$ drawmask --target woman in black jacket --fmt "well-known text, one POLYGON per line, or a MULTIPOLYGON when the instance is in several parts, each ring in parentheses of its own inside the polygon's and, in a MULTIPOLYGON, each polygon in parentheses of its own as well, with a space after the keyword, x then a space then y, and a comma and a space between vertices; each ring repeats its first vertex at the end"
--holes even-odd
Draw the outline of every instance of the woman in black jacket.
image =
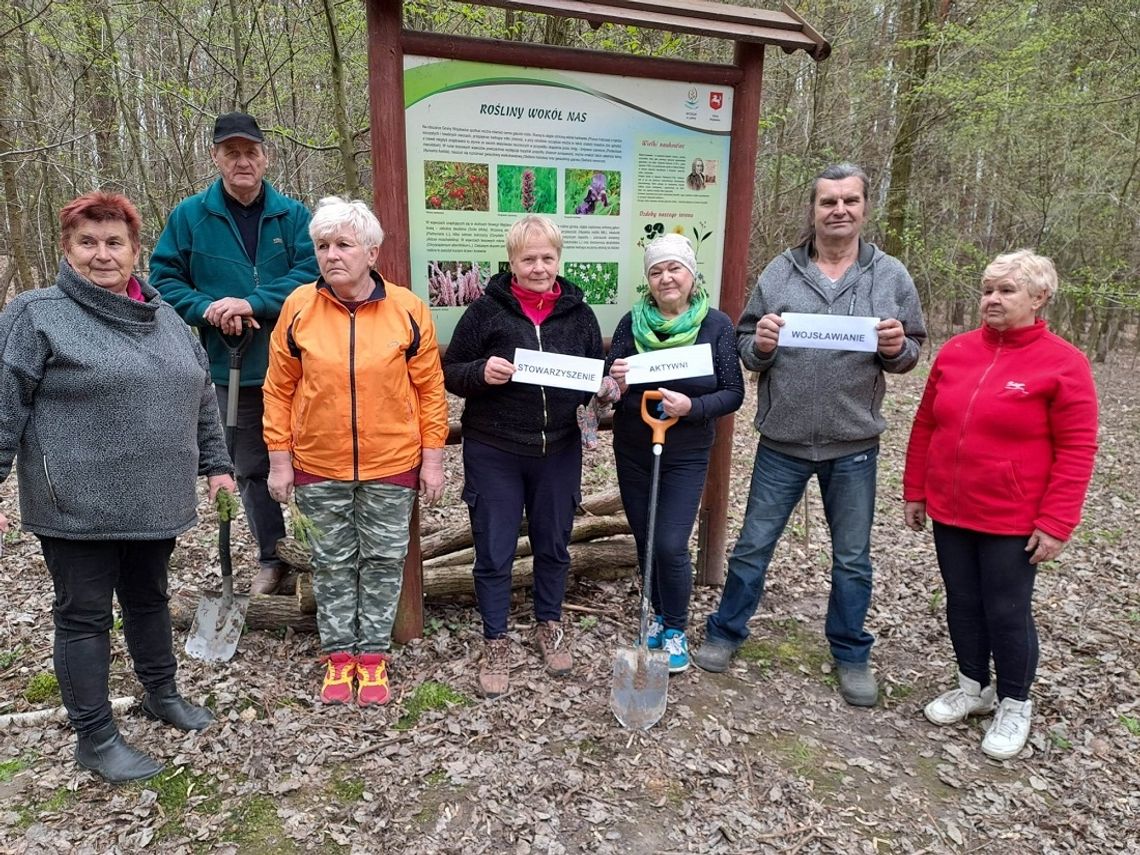
POLYGON ((706 292, 696 280, 696 258, 690 243, 682 234, 668 234, 655 240, 645 248, 644 264, 649 291, 616 326, 607 363, 609 373, 623 391, 614 415, 614 446, 620 492, 643 565, 646 551, 649 490, 653 463, 651 431, 641 418, 642 393, 657 388, 663 395, 658 415, 680 419, 668 432, 661 459, 661 476, 654 540, 653 614, 648 642, 651 649, 666 649, 672 674, 688 669, 689 657, 686 632, 692 581, 689 541, 703 491, 717 418, 739 410, 744 398, 743 377, 737 354, 735 328, 727 315, 710 306, 706 292), (713 374, 627 387, 628 357, 640 353, 701 344, 711 348, 713 374))
POLYGON ((466 399, 463 415, 464 501, 468 504, 475 549, 474 583, 484 627, 485 646, 478 688, 485 697, 495 697, 509 690, 510 646, 506 635, 516 541, 525 508, 533 559, 536 641, 550 674, 568 675, 573 664, 560 616, 569 564, 568 544, 574 512, 580 500, 581 440, 576 408, 591 396, 580 391, 513 382, 515 350, 521 348, 599 359, 603 357, 602 338, 596 318, 579 287, 557 275, 563 245, 560 230, 549 218, 528 214, 513 224, 506 237, 511 272, 498 274, 489 282, 485 293, 468 307, 457 325, 443 361, 446 390, 466 399))

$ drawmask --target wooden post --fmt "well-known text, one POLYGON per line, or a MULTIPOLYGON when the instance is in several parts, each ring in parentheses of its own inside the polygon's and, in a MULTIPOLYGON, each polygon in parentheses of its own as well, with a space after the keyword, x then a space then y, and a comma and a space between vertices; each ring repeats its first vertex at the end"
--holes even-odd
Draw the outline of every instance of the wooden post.
MULTIPOLYGON (((411 281, 405 116, 403 98, 403 56, 400 40, 402 20, 402 0, 367 0, 369 82, 373 192, 373 207, 385 231, 385 239, 380 249, 378 268, 389 280, 407 286, 411 281)), ((409 545, 404 567, 402 588, 392 638, 400 644, 423 635, 423 586, 419 531, 418 498, 411 514, 409 545)))
MULTIPOLYGON (((732 141, 729 163, 720 308, 735 321, 743 310, 750 288, 749 261, 763 70, 764 45, 739 41, 735 48, 735 65, 742 70, 742 77, 733 94, 732 141)), ((727 509, 731 471, 734 416, 725 416, 718 421, 702 502, 698 540, 697 580, 700 585, 723 584, 726 549, 727 509)))

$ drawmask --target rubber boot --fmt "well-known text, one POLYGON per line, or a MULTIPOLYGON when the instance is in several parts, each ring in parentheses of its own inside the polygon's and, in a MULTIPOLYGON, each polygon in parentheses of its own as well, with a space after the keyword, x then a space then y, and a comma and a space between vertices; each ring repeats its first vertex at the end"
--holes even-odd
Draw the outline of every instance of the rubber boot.
POLYGON ((141 705, 144 712, 149 718, 160 720, 182 731, 199 731, 204 729, 214 721, 214 715, 207 709, 190 703, 179 694, 174 683, 168 683, 145 694, 141 705))
POLYGON ((88 734, 79 734, 75 752, 76 762, 82 767, 96 773, 110 783, 121 783, 153 777, 163 770, 163 764, 129 745, 121 736, 116 726, 112 723, 88 734))

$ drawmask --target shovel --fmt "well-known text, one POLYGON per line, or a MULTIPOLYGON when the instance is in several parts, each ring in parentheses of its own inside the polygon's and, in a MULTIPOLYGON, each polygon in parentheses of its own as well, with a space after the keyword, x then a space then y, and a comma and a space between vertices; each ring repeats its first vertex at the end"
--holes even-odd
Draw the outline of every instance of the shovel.
POLYGON ((610 706, 621 725, 627 728, 647 730, 660 720, 666 709, 669 672, 669 655, 663 650, 650 651, 648 647, 648 629, 653 576, 654 540, 661 460, 666 430, 678 421, 677 417, 659 419, 650 415, 647 409, 647 400, 662 400, 661 392, 653 390, 644 392, 641 403, 641 418, 653 431, 653 465, 649 501, 641 606, 639 639, 636 648, 619 649, 615 656, 610 706))
MULTIPOLYGON (((225 662, 233 657, 245 623, 245 616, 250 600, 248 595, 233 595, 233 572, 230 541, 230 520, 219 520, 219 550, 222 579, 221 593, 203 592, 185 645, 187 654, 197 659, 212 662, 225 662)), ((243 356, 253 336, 253 327, 246 327, 236 345, 231 344, 232 337, 223 335, 230 357, 225 438, 227 449, 232 458, 240 388, 240 374, 243 356)))

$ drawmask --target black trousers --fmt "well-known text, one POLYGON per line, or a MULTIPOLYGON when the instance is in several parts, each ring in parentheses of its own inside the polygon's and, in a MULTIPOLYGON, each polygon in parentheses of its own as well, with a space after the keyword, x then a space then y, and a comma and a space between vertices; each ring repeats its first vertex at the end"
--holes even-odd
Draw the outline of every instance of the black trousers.
POLYGON ((992 654, 999 699, 1027 700, 1038 664, 1039 646, 1031 605, 1036 572, 1025 549, 1029 537, 986 534, 933 522, 933 530, 937 556, 946 591, 947 622, 960 672, 984 686, 990 684, 990 658, 992 654))
MULTIPOLYGON (((235 466, 237 482, 247 522, 259 549, 259 562, 262 567, 282 567, 276 548, 277 543, 286 533, 281 505, 269 495, 268 486, 269 458, 263 435, 263 394, 261 386, 242 386, 239 395, 233 446, 230 452, 235 466)), ((223 424, 227 417, 228 401, 228 386, 216 385, 215 389, 223 424)))
POLYGON ((475 551, 474 586, 487 640, 507 635, 512 573, 520 524, 525 510, 533 556, 533 582, 535 619, 542 622, 560 620, 570 560, 568 546, 576 507, 580 501, 582 448, 578 442, 549 457, 528 457, 503 451, 468 438, 463 443, 464 478, 463 500, 468 504, 475 551))
MULTIPOLYGON (((666 443, 662 454, 654 540, 654 562, 651 598, 654 612, 661 617, 666 629, 686 630, 693 580, 693 573, 689 544, 704 487, 710 452, 709 448, 672 448, 666 443)), ((622 443, 615 439, 614 448, 620 492, 625 512, 635 538, 640 566, 644 569, 648 536, 649 503, 653 463, 652 444, 622 443)))
POLYGON ((110 631, 113 625, 112 596, 116 594, 122 611, 124 635, 137 677, 148 692, 174 681, 177 665, 173 652, 172 633, 168 602, 167 566, 175 543, 174 538, 153 541, 131 540, 70 540, 40 536, 43 553, 54 583, 53 617, 55 626, 54 667, 71 724, 79 733, 91 733, 113 722, 108 693, 110 658, 110 631))

